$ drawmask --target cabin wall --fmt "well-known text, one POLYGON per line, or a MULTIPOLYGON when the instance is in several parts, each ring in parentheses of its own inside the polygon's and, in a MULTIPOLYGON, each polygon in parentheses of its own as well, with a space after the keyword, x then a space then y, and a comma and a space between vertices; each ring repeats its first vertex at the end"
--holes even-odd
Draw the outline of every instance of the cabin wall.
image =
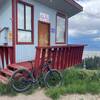
MULTIPOLYGON (((34 44, 32 45, 16 45, 16 61, 19 62, 31 60, 35 59, 35 49, 36 51, 35 47, 38 46, 38 22, 40 18, 40 13, 45 13, 49 15, 49 21, 51 25, 51 29, 50 30, 54 29, 56 30, 56 17, 57 11, 50 8, 37 2, 33 0, 27 0, 25 1, 34 5, 34 44)), ((56 31, 53 32, 54 31, 50 31, 50 44, 51 46, 54 45, 52 46, 57 45, 64 45, 62 44, 56 44, 55 41, 56 31)), ((66 37, 68 37, 67 34, 66 32, 66 37)), ((67 45, 67 41, 66 39, 66 43, 67 45)), ((68 29, 67 27, 66 29, 68 29)))
POLYGON ((9 37, 9 34, 7 33, 12 33, 12 0, 9 0, 9 3, 8 0, 3 0, 3 4, 0 5, 0 29, 2 29, 4 27, 8 27, 9 29, 10 30, 5 30, 1 33, 0 34, 0 45, 2 45, 6 42, 8 42, 8 45, 12 46, 10 45, 12 45, 12 41, 10 37, 10 40, 9 38, 5 40, 5 37, 9 37))
MULTIPOLYGON (((34 44, 29 45, 21 44, 23 45, 16 44, 15 48, 16 48, 15 52, 16 52, 15 56, 16 58, 16 62, 19 62, 31 60, 35 59, 35 55, 36 51, 35 47, 38 46, 38 22, 40 18, 40 13, 44 13, 48 15, 49 15, 49 22, 51 26, 50 29, 50 44, 51 46, 60 45, 64 45, 62 44, 57 44, 55 43, 56 29, 56 17, 57 11, 48 7, 33 0, 28 0, 24 1, 32 4, 33 4, 34 8, 34 44)), ((12 38, 10 37, 10 40, 9 38, 9 34, 8 34, 9 32, 11 36, 11 33, 13 34, 12 31, 12 0, 4 0, 2 6, 0 6, 0 26, 1 28, 6 27, 10 28, 9 29, 6 33, 6 31, 3 31, 1 37, 0 41, 0 45, 3 45, 5 41, 5 35, 7 35, 8 39, 7 41, 10 46, 12 45, 12 38)), ((66 37, 68 37, 67 34, 66 32, 66 37)), ((66 39, 66 43, 67 45, 67 41, 66 39)), ((66 29, 68 29, 67 27, 66 29)))

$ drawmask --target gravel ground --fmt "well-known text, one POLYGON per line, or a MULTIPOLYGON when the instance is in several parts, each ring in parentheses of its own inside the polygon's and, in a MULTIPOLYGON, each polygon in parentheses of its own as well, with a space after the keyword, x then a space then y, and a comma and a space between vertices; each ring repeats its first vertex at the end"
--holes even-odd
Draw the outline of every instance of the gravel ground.
MULTIPOLYGON (((44 90, 38 90, 38 91, 31 95, 25 95, 19 94, 18 96, 10 97, 6 96, 2 96, 1 95, 0 100, 53 100, 51 99, 45 95, 44 90)), ((75 94, 71 94, 73 95, 69 95, 61 96, 62 97, 58 100, 100 100, 100 95, 93 95, 89 94, 83 95, 75 94)))

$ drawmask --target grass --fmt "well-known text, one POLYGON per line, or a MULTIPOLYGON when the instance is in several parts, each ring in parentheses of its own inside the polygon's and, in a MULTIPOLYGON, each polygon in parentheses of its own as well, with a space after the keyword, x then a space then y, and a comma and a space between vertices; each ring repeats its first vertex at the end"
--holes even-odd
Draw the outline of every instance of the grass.
MULTIPOLYGON (((1 84, 0 82, 0 96, 6 96, 4 95, 9 96, 15 96, 19 94, 17 92, 13 90, 13 88, 9 85, 1 84)), ((37 91, 38 87, 39 86, 34 86, 36 87, 33 87, 29 90, 25 92, 22 93, 25 95, 29 95, 35 92, 36 89, 37 91)))
POLYGON ((91 93, 92 94, 99 94, 100 92, 100 71, 94 70, 90 71, 92 70, 75 69, 71 69, 69 70, 65 70, 63 73, 63 84, 60 88, 48 89, 47 88, 46 94, 50 97, 55 100, 57 100, 61 95, 70 94, 76 93, 81 94, 91 93))
POLYGON ((11 85, 5 85, 0 83, 0 96, 6 95, 11 96, 16 96, 18 94, 9 86, 11 85))
MULTIPOLYGON (((57 100, 61 95, 70 94, 78 93, 79 94, 84 94, 88 93, 95 94, 100 94, 100 71, 98 70, 99 71, 95 70, 87 70, 79 69, 71 68, 73 69, 68 69, 63 72, 62 71, 63 77, 63 83, 61 87, 57 88, 53 88, 45 89, 47 91, 45 91, 47 96, 51 97, 53 100, 57 100)), ((6 85, 0 84, 0 95, 8 95, 13 96, 17 95, 17 93, 13 91, 9 85, 6 85)), ((26 95, 27 93, 27 95, 33 93, 38 87, 32 89, 28 92, 24 94, 26 95)))

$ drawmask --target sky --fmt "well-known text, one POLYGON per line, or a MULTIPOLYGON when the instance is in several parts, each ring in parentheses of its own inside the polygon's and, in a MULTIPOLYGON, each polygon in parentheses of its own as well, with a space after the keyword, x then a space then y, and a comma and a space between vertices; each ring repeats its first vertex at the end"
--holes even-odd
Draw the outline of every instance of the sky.
POLYGON ((74 0, 76 1, 83 6, 83 12, 80 13, 74 16, 69 19, 69 43, 72 44, 86 44, 88 45, 85 50, 88 51, 100 51, 100 0, 74 0))

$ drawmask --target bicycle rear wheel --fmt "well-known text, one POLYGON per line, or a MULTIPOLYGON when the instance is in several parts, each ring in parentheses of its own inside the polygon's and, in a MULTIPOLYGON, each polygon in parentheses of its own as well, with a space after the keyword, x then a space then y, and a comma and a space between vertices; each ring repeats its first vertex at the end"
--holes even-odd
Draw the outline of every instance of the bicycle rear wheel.
POLYGON ((16 71, 15 72, 12 76, 11 79, 11 85, 13 89, 17 92, 24 92, 31 88, 33 80, 34 79, 32 75, 28 70, 24 69, 20 69, 16 71))
POLYGON ((49 71, 46 75, 44 79, 46 86, 50 88, 51 87, 58 87, 62 85, 62 77, 61 73, 56 70, 53 70, 49 71))

